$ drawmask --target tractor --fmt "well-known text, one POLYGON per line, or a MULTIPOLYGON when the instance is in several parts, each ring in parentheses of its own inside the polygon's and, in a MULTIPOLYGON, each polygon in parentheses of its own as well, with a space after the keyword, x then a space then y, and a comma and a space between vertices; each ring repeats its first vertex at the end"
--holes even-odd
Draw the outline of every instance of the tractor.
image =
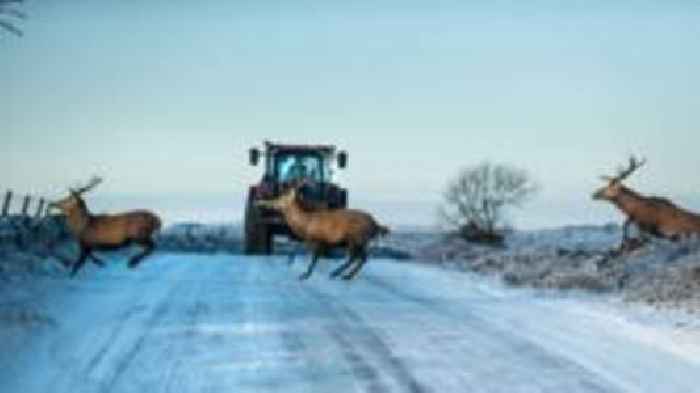
POLYGON ((257 206, 256 201, 276 198, 291 187, 298 187, 303 200, 309 208, 346 208, 348 203, 348 191, 332 181, 335 169, 346 169, 348 161, 348 152, 338 150, 333 145, 303 145, 283 144, 266 141, 262 150, 256 147, 249 149, 249 162, 251 166, 256 166, 262 162, 262 177, 259 183, 250 186, 247 197, 244 221, 245 253, 251 255, 272 254, 274 245, 274 235, 286 236, 293 240, 298 240, 290 230, 283 216, 278 212, 257 206))

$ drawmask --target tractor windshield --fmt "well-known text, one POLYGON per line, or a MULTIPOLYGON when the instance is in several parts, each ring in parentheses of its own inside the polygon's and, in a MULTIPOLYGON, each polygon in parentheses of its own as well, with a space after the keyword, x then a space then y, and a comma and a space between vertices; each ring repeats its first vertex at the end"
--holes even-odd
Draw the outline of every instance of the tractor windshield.
POLYGON ((319 153, 313 152, 281 152, 276 155, 274 173, 279 182, 290 182, 299 181, 304 179, 319 183, 323 181, 323 162, 322 157, 319 153))

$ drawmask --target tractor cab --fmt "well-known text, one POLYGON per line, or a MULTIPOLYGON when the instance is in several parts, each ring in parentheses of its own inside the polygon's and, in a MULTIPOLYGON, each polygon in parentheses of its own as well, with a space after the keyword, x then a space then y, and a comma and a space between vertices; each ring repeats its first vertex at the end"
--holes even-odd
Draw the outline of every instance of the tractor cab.
POLYGON ((245 220, 245 249, 248 254, 267 254, 272 252, 274 235, 293 236, 280 213, 257 207, 255 202, 259 200, 275 198, 291 187, 299 186, 304 200, 314 206, 332 209, 347 207, 347 190, 334 183, 334 170, 346 168, 348 157, 346 151, 339 151, 333 145, 301 145, 283 144, 266 141, 262 149, 256 148, 249 149, 249 162, 253 167, 261 164, 263 171, 260 182, 250 187, 246 207, 245 220))

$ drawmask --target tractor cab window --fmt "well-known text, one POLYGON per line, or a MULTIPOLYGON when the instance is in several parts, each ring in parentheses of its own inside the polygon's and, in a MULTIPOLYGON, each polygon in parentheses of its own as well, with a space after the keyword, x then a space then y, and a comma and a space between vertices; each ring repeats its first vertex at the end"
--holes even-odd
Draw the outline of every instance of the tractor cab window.
POLYGON ((322 182, 323 178, 323 169, 321 156, 315 153, 300 153, 279 153, 276 158, 276 162, 275 173, 280 182, 290 182, 299 181, 304 179, 316 182, 322 182))

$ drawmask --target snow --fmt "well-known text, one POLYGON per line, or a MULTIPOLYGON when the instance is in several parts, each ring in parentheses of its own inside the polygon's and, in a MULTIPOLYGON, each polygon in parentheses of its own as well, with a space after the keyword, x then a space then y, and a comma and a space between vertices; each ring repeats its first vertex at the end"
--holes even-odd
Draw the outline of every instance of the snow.
POLYGON ((1 302, 30 301, 51 323, 32 323, 22 333, 0 322, 0 334, 8 350, 0 354, 0 392, 256 392, 478 392, 697 392, 696 376, 700 370, 700 326, 692 316, 679 316, 606 297, 591 297, 578 292, 559 293, 509 288, 499 281, 472 274, 459 274, 433 265, 372 259, 353 283, 327 279, 333 262, 323 262, 309 281, 301 282, 296 279, 306 263, 287 264, 284 256, 258 257, 158 253, 133 271, 115 260, 104 270, 88 264, 76 279, 40 277, 22 292, 19 286, 7 289, 1 302))

